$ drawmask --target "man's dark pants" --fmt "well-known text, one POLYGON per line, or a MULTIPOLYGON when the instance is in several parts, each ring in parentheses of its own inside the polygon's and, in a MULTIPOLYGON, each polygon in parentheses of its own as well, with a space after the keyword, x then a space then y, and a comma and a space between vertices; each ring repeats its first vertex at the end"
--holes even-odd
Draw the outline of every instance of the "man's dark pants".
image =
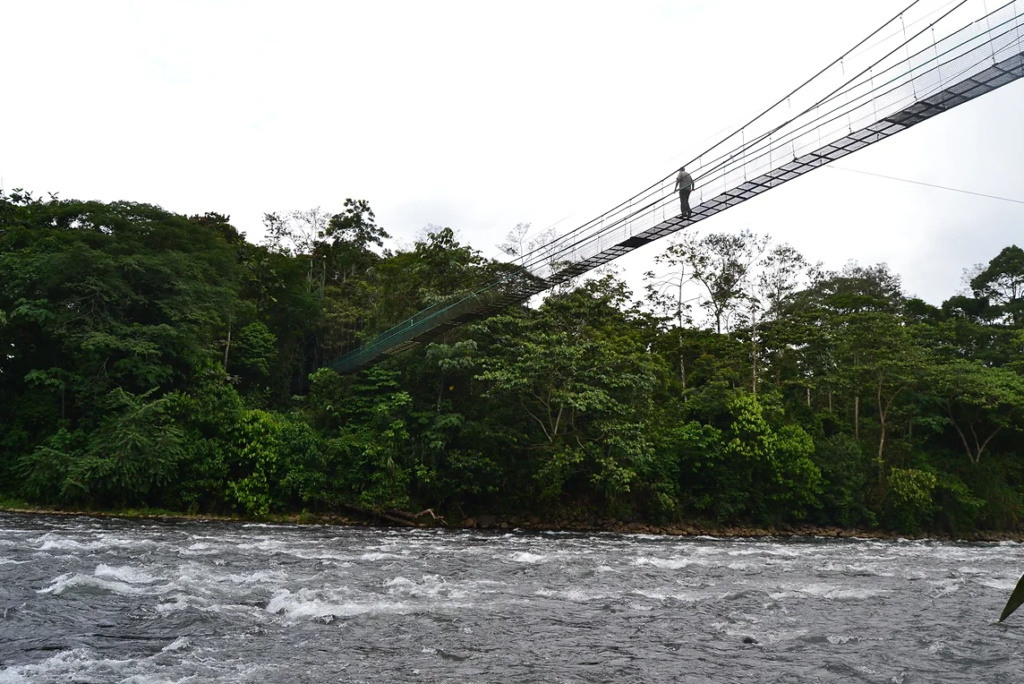
POLYGON ((689 204, 689 198, 691 191, 687 190, 685 191, 680 191, 679 194, 681 209, 681 211, 683 218, 689 218, 691 211, 689 204))

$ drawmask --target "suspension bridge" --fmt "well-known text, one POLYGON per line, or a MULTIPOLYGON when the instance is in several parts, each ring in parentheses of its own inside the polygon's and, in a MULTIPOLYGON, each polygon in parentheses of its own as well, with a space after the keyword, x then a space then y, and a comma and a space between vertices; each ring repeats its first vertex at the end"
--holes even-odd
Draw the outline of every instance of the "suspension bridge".
POLYGON ((959 0, 938 5, 917 0, 811 78, 685 165, 695 182, 690 216, 682 216, 672 173, 590 221, 520 257, 502 273, 469 292, 432 306, 400 322, 327 366, 347 374, 434 338, 453 328, 496 313, 620 257, 640 247, 712 217, 776 187, 1024 77, 1024 0, 1014 0, 989 10, 987 0, 959 0))

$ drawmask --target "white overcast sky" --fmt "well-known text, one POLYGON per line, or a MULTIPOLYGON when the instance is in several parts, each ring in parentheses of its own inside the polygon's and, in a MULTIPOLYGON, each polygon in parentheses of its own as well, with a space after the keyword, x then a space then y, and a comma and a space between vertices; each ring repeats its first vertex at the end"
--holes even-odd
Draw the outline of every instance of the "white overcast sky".
MULTIPOLYGON (((7 190, 18 187, 68 198, 149 202, 182 214, 218 211, 258 242, 263 212, 319 207, 337 212, 346 197, 367 199, 397 243, 408 244, 428 224, 449 226, 490 257, 509 229, 519 222, 570 229, 666 175, 710 137, 771 103, 865 36, 905 5, 905 0, 712 0, 379 1, 341 2, 0 0, 0 64, 5 75, 0 120, 0 179, 7 190)), ((1024 244, 1024 206, 823 168, 699 225, 701 231, 763 231, 835 269, 851 258, 865 264, 884 261, 903 276, 906 290, 937 304, 958 289, 962 268, 988 260, 1010 243, 1024 244)), ((843 160, 846 167, 1024 200, 1024 83, 1018 82, 843 160)), ((664 245, 657 243, 621 260, 633 285, 664 245)))

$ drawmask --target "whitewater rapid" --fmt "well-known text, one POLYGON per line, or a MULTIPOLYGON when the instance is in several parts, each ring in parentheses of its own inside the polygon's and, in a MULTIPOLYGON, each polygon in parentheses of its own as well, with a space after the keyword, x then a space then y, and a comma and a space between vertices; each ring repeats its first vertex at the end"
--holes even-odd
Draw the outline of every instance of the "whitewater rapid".
POLYGON ((1024 615, 998 625, 995 620, 1024 567, 1024 546, 1012 542, 972 544, 907 540, 675 538, 646 535, 502 533, 109 520, 0 514, 0 684, 31 682, 114 682, 138 684, 197 682, 876 682, 1024 682, 1024 615))

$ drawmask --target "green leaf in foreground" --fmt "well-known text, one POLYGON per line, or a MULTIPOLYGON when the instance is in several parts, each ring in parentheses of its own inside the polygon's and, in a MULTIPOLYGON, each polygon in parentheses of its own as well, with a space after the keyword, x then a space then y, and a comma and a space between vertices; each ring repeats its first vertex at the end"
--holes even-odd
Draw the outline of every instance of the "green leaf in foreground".
POLYGON ((1024 575, 1022 575, 1010 597, 999 619, 999 623, 1003 621, 1008 617, 1019 607, 1024 603, 1024 575))

